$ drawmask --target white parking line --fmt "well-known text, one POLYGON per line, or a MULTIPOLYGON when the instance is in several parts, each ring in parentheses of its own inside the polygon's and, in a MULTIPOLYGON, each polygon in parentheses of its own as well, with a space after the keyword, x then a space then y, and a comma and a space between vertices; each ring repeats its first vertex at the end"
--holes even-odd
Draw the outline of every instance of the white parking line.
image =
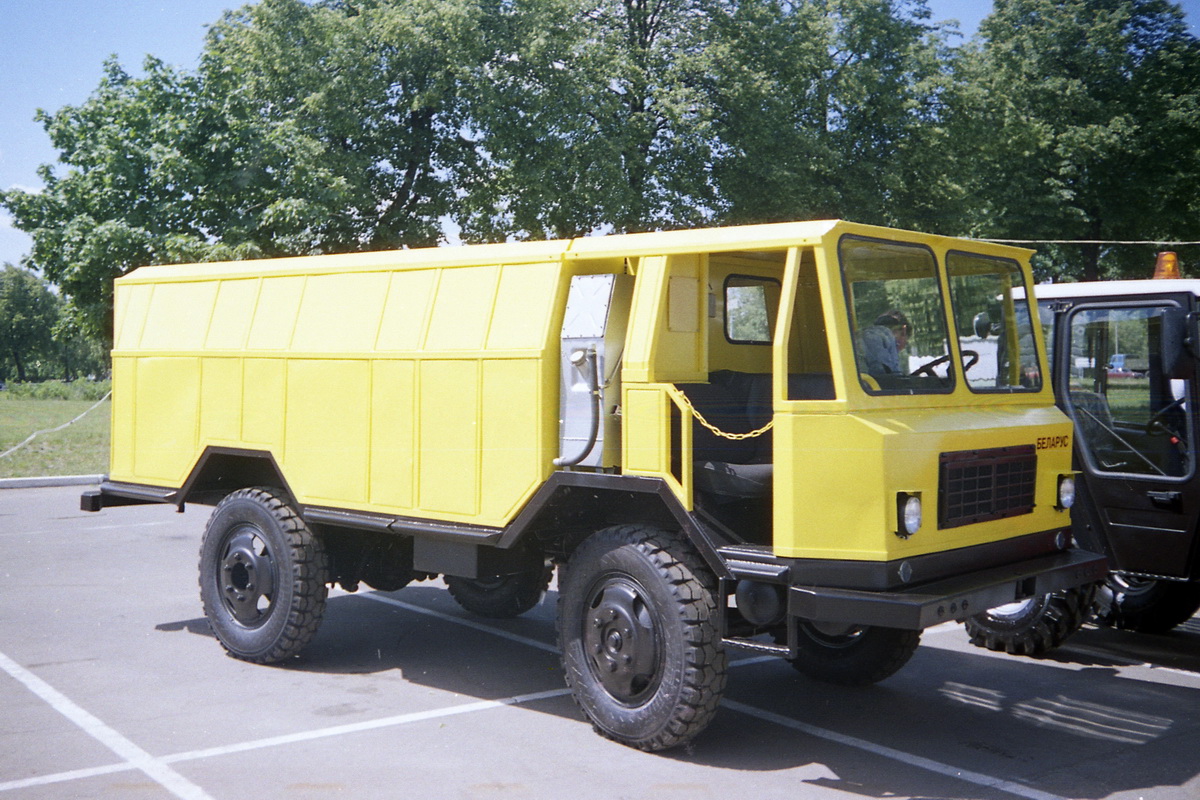
POLYGON ((404 609, 411 612, 431 617, 480 631, 549 652, 557 654, 559 649, 554 645, 499 629, 456 616, 436 611, 401 601, 388 596, 374 593, 365 593, 349 595, 383 603, 404 609))
MULTIPOLYGON (((560 688, 494 700, 475 702, 354 723, 299 732, 228 745, 167 755, 156 760, 162 765, 206 759, 282 745, 304 742, 482 711, 560 697, 570 693, 570 689, 560 688)), ((0 783, 0 792, 69 781, 142 768, 128 760, 126 763, 59 773, 4 783, 0 783)), ((208 797, 202 793, 191 797, 208 797)))
POLYGON ((28 670, 16 663, 4 654, 0 652, 0 668, 93 738, 111 750, 127 762, 130 767, 140 770, 176 797, 194 800, 211 800, 210 796, 197 786, 105 724, 28 670))
POLYGON ((828 741, 860 750, 928 771, 1032 800, 1067 800, 1062 797, 1007 780, 959 768, 862 739, 815 726, 778 714, 735 701, 724 699, 721 706, 828 741))
POLYGON ((249 742, 171 755, 161 759, 168 764, 221 756, 269 747, 343 735, 493 709, 502 707, 518 705, 564 696, 570 693, 569 689, 561 688, 495 700, 482 701, 337 726, 277 736, 249 742))
MULTIPOLYGON (((1056 795, 1040 791, 1020 784, 984 774, 962 769, 871 742, 812 725, 735 701, 723 698, 722 706, 820 738, 923 769, 1032 800, 1066 800, 1056 795)), ((548 651, 558 653, 557 647, 456 616, 435 611, 374 593, 365 593, 359 596, 467 627, 548 651)), ((775 656, 757 656, 731 662, 730 667, 742 667, 776 660, 775 656)), ((961 630, 961 624, 950 622, 928 629, 925 633, 943 634, 961 630)))
MULTIPOLYGON (((123 757, 127 763, 74 771, 0 784, 0 791, 61 782, 126 770, 140 769, 180 797, 208 797, 202 791, 170 769, 168 764, 199 760, 264 748, 344 735, 559 697, 569 694, 570 690, 563 688, 493 700, 476 702, 284 735, 154 758, 120 736, 45 683, 0 654, 0 666, 57 709, 123 757), (171 776, 200 794, 183 794, 164 781, 171 776), (92 728, 105 733, 106 739, 92 732, 92 728)), ((732 710, 818 738, 931 772, 1031 800, 1067 800, 1062 797, 1011 781, 956 767, 862 739, 815 726, 786 716, 725 698, 721 704, 732 710)), ((353 595, 480 631, 548 652, 559 652, 554 645, 499 629, 471 620, 404 602, 388 596, 370 592, 353 595)), ((757 656, 733 661, 730 667, 741 667, 776 660, 774 656, 757 656)))
POLYGON ((127 762, 123 762, 99 767, 76 770, 5 782, 0 782, 0 792, 12 791, 21 789, 44 786, 134 770, 138 768, 127 762))

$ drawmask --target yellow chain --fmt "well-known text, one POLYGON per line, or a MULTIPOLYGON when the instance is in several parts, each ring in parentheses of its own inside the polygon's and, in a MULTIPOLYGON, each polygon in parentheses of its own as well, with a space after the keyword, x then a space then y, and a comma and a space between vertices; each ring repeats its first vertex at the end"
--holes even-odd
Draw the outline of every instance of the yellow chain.
POLYGON ((772 429, 774 423, 773 419, 764 426, 755 430, 745 433, 729 433, 721 430, 707 420, 691 403, 685 394, 680 391, 678 395, 683 404, 695 418, 703 426, 716 436, 731 440, 739 441, 758 437, 772 429))

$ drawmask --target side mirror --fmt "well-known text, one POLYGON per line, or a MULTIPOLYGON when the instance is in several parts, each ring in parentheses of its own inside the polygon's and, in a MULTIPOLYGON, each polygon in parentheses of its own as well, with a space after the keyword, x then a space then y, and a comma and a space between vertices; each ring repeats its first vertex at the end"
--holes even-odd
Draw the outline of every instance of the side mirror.
POLYGON ((976 336, 981 339, 986 339, 991 332, 992 324, 989 316, 987 312, 979 312, 973 319, 973 327, 976 336))
POLYGON ((1174 379, 1190 379, 1195 373, 1197 360, 1200 355, 1200 315, 1195 312, 1189 313, 1179 308, 1167 308, 1163 312, 1160 346, 1161 360, 1164 376, 1174 379))

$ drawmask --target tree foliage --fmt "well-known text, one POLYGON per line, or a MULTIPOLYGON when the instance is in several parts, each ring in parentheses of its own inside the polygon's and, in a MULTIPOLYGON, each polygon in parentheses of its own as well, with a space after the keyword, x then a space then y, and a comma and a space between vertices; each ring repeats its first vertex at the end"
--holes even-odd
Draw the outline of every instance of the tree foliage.
POLYGON ((714 198, 707 167, 712 140, 694 71, 697 52, 704 47, 701 3, 694 0, 519 0, 501 4, 490 17, 491 56, 475 70, 472 92, 473 120, 486 167, 464 203, 463 233, 472 238, 572 236, 600 230, 635 231, 695 224, 712 217, 714 198))
POLYGON ((228 13, 213 26, 197 73, 178 71, 148 57, 142 78, 133 78, 110 59, 99 87, 82 105, 39 114, 66 170, 42 167, 43 192, 6 191, 0 199, 36 243, 26 262, 64 289, 86 329, 111 342, 112 279, 145 264, 350 251, 435 244, 458 191, 456 176, 478 157, 473 144, 462 136, 465 114, 458 99, 463 61, 470 63, 480 5, 472 0, 413 0, 401 3, 304 3, 299 0, 268 0, 228 13))
MULTIPOLYGON (((227 13, 212 26, 197 70, 175 70, 150 57, 136 78, 110 59, 96 90, 82 104, 39 114, 61 162, 41 168, 42 192, 2 191, 0 202, 35 240, 25 265, 60 287, 79 329, 110 338, 112 279, 144 264, 423 246, 448 239, 487 241, 819 217, 841 217, 950 234, 1026 239, 1197 239, 1200 230, 1200 51, 1175 5, 1164 0, 999 0, 972 43, 951 48, 952 29, 933 24, 923 0, 263 0, 227 13)), ((1067 276, 1146 274, 1150 253, 1098 246, 1050 248, 1039 264, 1067 276)))
MULTIPOLYGON (((994 13, 982 23, 978 40, 964 59, 963 79, 969 88, 968 112, 974 129, 966 134, 977 150, 975 234, 1034 239, 1131 240, 1200 238, 1196 183, 1200 168, 1200 48, 1186 29, 1178 6, 1159 0, 996 0, 994 13)), ((1050 251, 1060 272, 1092 280, 1129 273, 1149 278, 1154 251, 1125 248, 1105 251, 1099 243, 1050 251)))
POLYGON ((56 316, 55 297, 35 276, 9 264, 0 273, 0 382, 4 379, 5 366, 11 364, 18 381, 25 381, 27 377, 26 364, 49 350, 52 346, 52 331, 56 316))
POLYGON ((15 225, 33 236, 33 248, 25 262, 62 289, 96 333, 111 334, 112 279, 139 265, 195 254, 207 241, 195 218, 193 204, 200 179, 186 150, 194 139, 196 79, 147 58, 144 78, 134 79, 109 59, 98 89, 82 105, 38 114, 62 162, 72 167, 63 175, 46 164, 38 171, 45 187, 41 192, 5 191, 0 198, 15 218, 15 225))
POLYGON ((13 378, 20 381, 58 377, 70 380, 86 372, 101 373, 105 371, 100 351, 73 323, 65 304, 43 281, 28 271, 6 264, 0 274, 0 385, 13 378))
POLYGON ((468 173, 479 155, 466 135, 467 115, 460 89, 465 71, 480 60, 482 5, 474 0, 410 0, 406 2, 304 3, 299 0, 268 0, 228 14, 211 29, 200 72, 205 107, 223 133, 210 147, 208 168, 219 196, 235 198, 224 221, 266 253, 319 253, 436 244, 441 235, 441 219, 452 214, 460 174, 468 173))
POLYGON ((927 23, 929 13, 923 0, 822 0, 816 1, 748 0, 714 4, 710 81, 707 85, 722 146, 713 168, 728 219, 742 221, 849 216, 865 222, 927 228, 948 227, 942 217, 954 217, 954 202, 961 200, 952 172, 945 169, 946 136, 940 122, 950 80, 943 30, 927 23))

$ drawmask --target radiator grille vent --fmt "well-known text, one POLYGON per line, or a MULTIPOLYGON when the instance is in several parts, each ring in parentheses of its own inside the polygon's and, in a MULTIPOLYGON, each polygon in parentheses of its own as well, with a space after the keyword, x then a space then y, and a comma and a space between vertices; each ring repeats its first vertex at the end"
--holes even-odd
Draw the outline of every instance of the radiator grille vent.
POLYGON ((950 528, 1029 513, 1033 510, 1036 475, 1036 451, 1031 444, 1012 447, 942 453, 940 457, 939 528, 950 528))

